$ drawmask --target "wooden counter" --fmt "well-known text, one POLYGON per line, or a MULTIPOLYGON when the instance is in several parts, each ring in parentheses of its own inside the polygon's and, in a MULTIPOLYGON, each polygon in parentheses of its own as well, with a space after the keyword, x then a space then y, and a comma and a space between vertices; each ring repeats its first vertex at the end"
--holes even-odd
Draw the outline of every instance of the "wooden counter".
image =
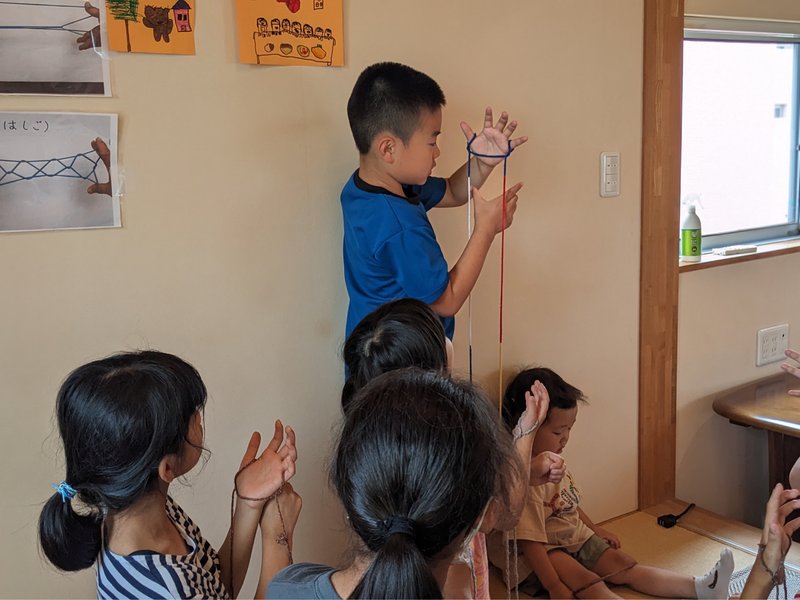
POLYGON ((800 455, 800 398, 787 395, 788 389, 800 389, 800 380, 792 375, 782 372, 776 375, 721 393, 713 402, 713 409, 719 414, 727 418, 734 424, 762 429, 768 432, 769 470, 770 490, 778 481, 788 486, 788 473, 794 463, 800 455))

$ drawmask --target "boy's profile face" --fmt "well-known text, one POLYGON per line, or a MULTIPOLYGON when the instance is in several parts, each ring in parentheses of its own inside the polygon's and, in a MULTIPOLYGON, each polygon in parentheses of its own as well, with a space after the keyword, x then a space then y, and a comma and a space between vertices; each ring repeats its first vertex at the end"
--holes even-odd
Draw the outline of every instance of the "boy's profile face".
POLYGON ((563 409, 555 407, 551 408, 547 418, 535 435, 533 446, 532 455, 536 455, 544 451, 548 451, 560 454, 563 450, 569 440, 570 432, 576 421, 578 408, 576 406, 569 409, 563 409))
POLYGON ((392 166, 393 176, 398 182, 404 185, 423 185, 434 168, 440 152, 437 143, 437 139, 441 132, 442 116, 442 108, 438 108, 434 111, 422 111, 419 125, 407 144, 398 141, 398 146, 395 151, 395 160, 392 166))

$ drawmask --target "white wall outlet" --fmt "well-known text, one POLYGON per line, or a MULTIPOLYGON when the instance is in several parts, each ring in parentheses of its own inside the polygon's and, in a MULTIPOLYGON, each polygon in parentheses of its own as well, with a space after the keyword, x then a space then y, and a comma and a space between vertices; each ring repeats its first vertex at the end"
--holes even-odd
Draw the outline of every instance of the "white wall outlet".
POLYGON ((757 345, 756 366, 762 366, 770 363, 777 362, 785 358, 784 352, 789 346, 789 324, 783 324, 776 326, 759 330, 757 336, 757 345))
POLYGON ((619 152, 603 152, 600 156, 600 197, 611 197, 618 196, 620 192, 620 156, 619 152))

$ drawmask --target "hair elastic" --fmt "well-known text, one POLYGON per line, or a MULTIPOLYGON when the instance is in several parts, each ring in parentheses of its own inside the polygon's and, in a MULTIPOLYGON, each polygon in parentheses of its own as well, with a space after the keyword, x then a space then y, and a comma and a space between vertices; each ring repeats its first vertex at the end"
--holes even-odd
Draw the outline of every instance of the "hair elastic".
POLYGON ((415 530, 413 522, 411 520, 404 517, 397 516, 395 517, 390 517, 379 522, 380 529, 386 533, 387 538, 397 533, 405 534, 415 539, 415 530))
POLYGON ((63 481, 58 484, 51 484, 51 485, 61 497, 62 503, 66 503, 76 496, 77 492, 75 489, 64 481, 63 481))

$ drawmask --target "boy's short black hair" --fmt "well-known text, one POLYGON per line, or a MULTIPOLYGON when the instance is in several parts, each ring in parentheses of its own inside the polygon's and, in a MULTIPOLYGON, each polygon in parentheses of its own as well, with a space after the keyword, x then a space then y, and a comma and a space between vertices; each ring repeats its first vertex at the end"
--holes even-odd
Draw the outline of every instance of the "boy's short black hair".
POLYGON ((392 62, 381 62, 367 67, 359 76, 352 90, 347 107, 348 118, 356 146, 361 154, 367 154, 374 139, 381 132, 388 131, 407 144, 417 127, 424 110, 433 111, 445 105, 445 97, 440 87, 431 77, 408 66, 392 62))
POLYGON ((509 384, 506 389, 503 400, 503 421, 510 430, 515 426, 526 407, 525 394, 538 379, 547 389, 550 400, 548 412, 548 418, 553 408, 568 409, 576 407, 579 401, 585 402, 586 398, 582 391, 568 383, 560 376, 549 368, 531 368, 520 371, 509 384))

